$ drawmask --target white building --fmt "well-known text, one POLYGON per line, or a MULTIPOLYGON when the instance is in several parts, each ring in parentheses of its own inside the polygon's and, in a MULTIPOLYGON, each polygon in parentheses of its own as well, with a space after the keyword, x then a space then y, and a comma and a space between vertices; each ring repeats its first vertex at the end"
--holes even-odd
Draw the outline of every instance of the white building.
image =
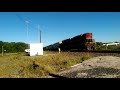
POLYGON ((31 56, 43 55, 43 43, 32 43, 34 44, 30 44, 30 49, 25 49, 25 52, 29 54, 31 56))
POLYGON ((119 43, 111 42, 113 43, 102 44, 108 46, 113 45, 117 45, 115 46, 120 45, 120 43, 119 43))
POLYGON ((34 44, 30 44, 30 56, 43 55, 43 43, 36 43, 34 44))

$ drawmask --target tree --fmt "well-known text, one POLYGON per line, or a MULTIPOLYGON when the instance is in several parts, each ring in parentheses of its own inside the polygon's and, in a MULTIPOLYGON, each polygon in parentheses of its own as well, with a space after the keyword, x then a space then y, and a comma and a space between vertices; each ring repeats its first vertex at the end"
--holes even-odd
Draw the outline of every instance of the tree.
POLYGON ((1 41, 0 41, 0 54, 2 51, 3 42, 1 41))
POLYGON ((22 42, 16 42, 18 43, 14 42, 4 42, 0 41, 0 48, 1 46, 0 51, 1 54, 2 50, 2 45, 4 47, 4 51, 5 49, 7 53, 11 53, 20 52, 25 52, 23 51, 27 48, 27 44, 22 42))

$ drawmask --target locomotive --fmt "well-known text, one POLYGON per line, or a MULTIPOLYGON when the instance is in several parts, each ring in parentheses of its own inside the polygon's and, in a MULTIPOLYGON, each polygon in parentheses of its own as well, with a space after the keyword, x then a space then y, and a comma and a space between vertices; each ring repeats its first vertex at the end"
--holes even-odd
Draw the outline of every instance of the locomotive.
POLYGON ((45 49, 43 50, 47 50, 54 51, 59 49, 57 48, 60 48, 62 52, 63 51, 70 51, 79 50, 77 51, 82 50, 95 50, 96 49, 95 45, 96 47, 95 39, 94 41, 92 33, 83 33, 85 34, 81 34, 76 36, 75 37, 63 40, 61 41, 63 42, 58 42, 53 44, 43 48, 45 49))

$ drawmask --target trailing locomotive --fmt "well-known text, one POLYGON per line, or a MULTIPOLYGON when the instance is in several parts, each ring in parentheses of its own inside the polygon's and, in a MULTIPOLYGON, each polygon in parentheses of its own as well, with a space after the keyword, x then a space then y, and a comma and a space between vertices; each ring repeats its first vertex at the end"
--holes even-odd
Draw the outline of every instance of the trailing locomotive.
POLYGON ((58 42, 54 44, 48 46, 43 49, 45 50, 49 50, 53 51, 58 50, 59 47, 61 50, 62 51, 66 51, 81 50, 95 50, 95 43, 96 45, 94 38, 93 40, 93 36, 92 33, 83 33, 85 34, 78 35, 72 38, 66 39, 64 40, 60 43, 58 42))
POLYGON ((53 44, 52 44, 43 48, 45 50, 54 51, 58 50, 59 46, 60 48, 60 43, 58 42, 53 44))

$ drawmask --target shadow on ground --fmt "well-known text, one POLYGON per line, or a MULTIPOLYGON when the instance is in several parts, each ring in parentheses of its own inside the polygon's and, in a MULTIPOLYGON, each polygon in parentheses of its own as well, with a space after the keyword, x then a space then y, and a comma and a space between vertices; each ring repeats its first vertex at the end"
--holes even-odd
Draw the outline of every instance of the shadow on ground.
POLYGON ((120 69, 108 68, 101 67, 97 67, 97 68, 88 69, 84 70, 79 70, 68 73, 66 73, 62 75, 63 77, 72 78, 120 78, 120 69))

